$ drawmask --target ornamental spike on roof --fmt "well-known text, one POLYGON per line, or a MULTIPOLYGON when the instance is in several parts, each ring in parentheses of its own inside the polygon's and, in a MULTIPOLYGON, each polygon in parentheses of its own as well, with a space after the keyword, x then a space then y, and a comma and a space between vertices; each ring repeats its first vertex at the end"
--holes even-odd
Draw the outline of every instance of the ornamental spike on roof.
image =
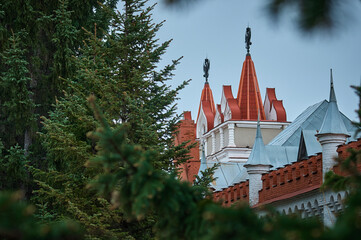
POLYGON ((204 63, 203 66, 204 76, 203 74, 204 78, 205 76, 206 82, 208 82, 209 72, 210 66, 210 62, 208 58, 206 58, 204 63))
POLYGON ((263 140, 260 127, 260 121, 258 117, 256 136, 252 151, 249 157, 247 163, 246 161, 245 167, 248 165, 257 165, 272 166, 267 154, 263 140))
POLYGON ((247 51, 247 55, 250 55, 250 45, 252 45, 251 38, 251 29, 249 26, 246 28, 245 41, 247 51))
POLYGON ((332 73, 332 69, 331 68, 330 75, 330 97, 328 105, 326 114, 323 121, 319 134, 327 134, 331 133, 336 134, 343 134, 348 135, 348 132, 343 121, 342 120, 341 115, 339 111, 337 103, 334 89, 332 73))
POLYGON ((330 69, 330 93, 329 102, 337 102, 334 90, 333 80, 332 69, 330 69))
POLYGON ((260 112, 258 112, 257 126, 256 137, 257 138, 261 138, 262 140, 263 142, 263 140, 260 129, 260 112))

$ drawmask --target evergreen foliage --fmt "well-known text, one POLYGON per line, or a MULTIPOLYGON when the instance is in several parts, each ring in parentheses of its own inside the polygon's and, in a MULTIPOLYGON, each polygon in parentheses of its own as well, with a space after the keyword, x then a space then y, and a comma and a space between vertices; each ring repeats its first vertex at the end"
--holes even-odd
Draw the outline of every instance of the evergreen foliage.
POLYGON ((31 205, 29 205, 22 201, 23 195, 19 190, 18 192, 9 193, 5 192, 0 192, 0 239, 14 239, 12 240, 20 239, 24 240, 27 239, 66 239, 83 239, 83 232, 76 223, 68 220, 68 221, 57 222, 53 224, 46 224, 42 225, 36 222, 33 215, 35 208, 31 205))
MULTIPOLYGON (((23 189, 16 192, 0 192, 0 239, 9 239, 223 239, 340 239, 357 238, 360 234, 361 181, 360 174, 356 167, 361 157, 361 151, 350 150, 351 156, 341 163, 344 170, 350 173, 346 178, 329 173, 325 185, 337 190, 346 189, 350 194, 346 201, 346 209, 338 218, 334 227, 326 230, 316 218, 304 220, 297 216, 280 215, 271 209, 261 209, 267 214, 261 218, 246 204, 237 204, 229 208, 222 207, 220 203, 212 201, 208 186, 216 166, 203 172, 203 179, 197 178, 194 186, 177 180, 177 172, 172 162, 181 163, 187 159, 186 153, 192 146, 185 143, 178 146, 173 145, 173 135, 176 130, 175 102, 177 94, 188 82, 182 84, 174 89, 167 83, 180 59, 174 61, 162 69, 157 65, 171 41, 159 43, 155 35, 163 23, 152 24, 151 13, 154 7, 141 0, 122 0, 123 9, 117 14, 114 9, 117 0, 105 0, 98 2, 94 0, 49 0, 47 4, 34 0, 11 1, 5 0, 0 5, 0 189, 23 189), (28 194, 32 180, 28 168, 33 175, 36 186, 31 199, 36 208, 22 200, 28 194), (35 133, 39 128, 36 123, 38 115, 42 116, 43 128, 39 134, 42 146, 38 144, 35 133)), ((357 86, 356 91, 361 97, 361 88, 357 86)))
POLYGON ((56 97, 62 96, 63 87, 61 77, 70 77, 75 71, 72 58, 78 55, 78 48, 82 46, 85 35, 80 27, 93 27, 95 22, 99 28, 107 30, 109 26, 109 16, 103 12, 102 4, 114 10, 117 0, 50 0, 46 1, 28 0, 15 1, 11 0, 3 0, 0 4, 0 54, 1 58, 0 65, 1 78, 0 91, 0 134, 7 149, 17 144, 25 149, 31 160, 32 164, 45 167, 39 159, 44 157, 44 152, 37 138, 36 133, 40 128, 38 116, 47 116, 56 97), (19 83, 14 85, 15 81, 19 83))
POLYGON ((0 131, 5 134, 1 135, 7 148, 14 145, 22 140, 24 132, 30 131, 30 128, 34 127, 36 119, 34 112, 35 105, 32 98, 32 92, 28 90, 29 85, 31 80, 29 76, 28 63, 25 59, 26 49, 21 43, 27 34, 24 30, 14 34, 9 39, 9 47, 2 53, 0 55, 3 65, 6 70, 1 72, 0 87, 0 101, 1 105, 0 110, 0 131))
POLYGON ((103 198, 97 197, 94 191, 86 188, 89 181, 103 170, 95 168, 86 168, 85 163, 95 156, 99 149, 94 141, 86 137, 87 133, 95 130, 99 125, 88 105, 87 96, 94 95, 103 110, 107 123, 113 127, 126 122, 133 129, 126 140, 130 143, 137 143, 148 149, 152 149, 157 152, 152 160, 152 165, 159 169, 173 171, 172 160, 176 159, 181 162, 186 151, 180 146, 173 146, 173 136, 178 118, 175 114, 175 102, 178 91, 185 86, 187 82, 173 89, 166 83, 173 76, 172 72, 179 62, 179 58, 158 71, 157 64, 171 42, 159 43, 155 35, 162 25, 152 23, 150 14, 155 6, 145 6, 146 1, 126 0, 122 12, 116 13, 108 7, 104 9, 111 18, 111 29, 109 33, 83 29, 87 37, 83 46, 79 51, 79 56, 74 60, 75 72, 71 77, 63 78, 65 89, 63 97, 58 99, 48 117, 43 117, 44 131, 39 135, 47 152, 48 171, 31 168, 39 188, 33 200, 41 207, 44 216, 53 216, 53 219, 60 219, 64 216, 77 220, 84 226, 88 237, 127 238, 151 237, 155 214, 149 214, 145 220, 128 223, 121 209, 109 211, 110 205, 107 197, 103 198))
POLYGON ((2 147, 0 144, 0 189, 4 189, 8 190, 19 189, 26 190, 25 187, 29 180, 28 173, 26 170, 25 166, 27 163, 27 159, 25 155, 25 151, 17 145, 2 153, 2 147))

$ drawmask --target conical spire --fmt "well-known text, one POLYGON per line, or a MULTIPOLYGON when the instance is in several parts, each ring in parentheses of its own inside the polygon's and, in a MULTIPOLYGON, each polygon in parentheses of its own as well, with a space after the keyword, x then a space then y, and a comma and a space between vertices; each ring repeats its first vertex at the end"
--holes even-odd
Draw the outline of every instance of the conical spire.
POLYGON ((246 47, 248 52, 245 60, 243 64, 239 85, 237 96, 237 102, 241 112, 241 120, 256 120, 258 112, 262 113, 260 117, 262 120, 266 119, 264 111, 263 103, 260 92, 257 78, 254 64, 251 57, 249 53, 249 48, 251 43, 250 40, 250 28, 247 35, 248 29, 247 27, 246 36, 246 47))
POLYGON ((333 80, 332 69, 330 69, 330 93, 329 102, 337 102, 334 90, 333 80))
POLYGON ((258 114, 258 118, 256 136, 252 151, 247 162, 246 161, 245 167, 252 165, 257 165, 272 166, 270 161, 267 155, 266 151, 261 132, 260 127, 260 114, 258 114))
POLYGON ((330 134, 328 133, 337 134, 344 134, 348 135, 348 132, 342 119, 342 117, 339 111, 335 94, 333 82, 332 70, 331 68, 330 75, 330 96, 327 111, 323 121, 323 123, 319 132, 319 134, 330 134))

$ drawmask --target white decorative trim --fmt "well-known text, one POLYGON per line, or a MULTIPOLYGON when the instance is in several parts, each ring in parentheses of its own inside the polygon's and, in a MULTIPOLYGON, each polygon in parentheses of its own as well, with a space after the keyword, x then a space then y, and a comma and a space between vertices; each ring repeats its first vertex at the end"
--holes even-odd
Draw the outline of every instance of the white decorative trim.
POLYGON ((208 128, 207 123, 207 119, 203 111, 203 109, 201 105, 198 121, 197 119, 196 130, 196 136, 197 138, 201 138, 201 136, 202 136, 206 133, 208 128))
POLYGON ((222 127, 219 128, 220 136, 220 149, 221 151, 224 147, 224 132, 222 127))
POLYGON ((216 138, 214 130, 211 135, 212 147, 211 154, 214 154, 216 151, 216 138))
MULTIPOLYGON (((289 198, 272 203, 268 204, 276 208, 275 209, 279 212, 285 214, 297 214, 304 218, 315 216, 319 217, 326 227, 331 227, 335 223, 336 219, 335 215, 343 211, 344 205, 342 204, 347 194, 347 193, 343 191, 339 192, 328 191, 322 192, 318 189, 312 191, 301 194, 291 198, 289 198)), ((264 213, 260 210, 259 214, 261 215, 264 213)), ((251 188, 251 184, 249 187, 251 188)))
POLYGON ((347 139, 347 135, 343 134, 317 134, 316 136, 322 147, 322 166, 323 178, 327 172, 331 170, 336 163, 335 159, 338 157, 337 149, 339 145, 341 145, 345 143, 347 139))
POLYGON ((270 165, 247 165, 247 164, 243 166, 246 167, 249 178, 249 202, 250 206, 256 205, 259 201, 259 191, 262 189, 263 185, 261 177, 262 179, 262 174, 269 172, 271 167, 270 165))
POLYGON ((234 132, 235 124, 233 123, 229 123, 228 126, 229 132, 228 136, 229 135, 228 147, 236 147, 234 139, 234 132))

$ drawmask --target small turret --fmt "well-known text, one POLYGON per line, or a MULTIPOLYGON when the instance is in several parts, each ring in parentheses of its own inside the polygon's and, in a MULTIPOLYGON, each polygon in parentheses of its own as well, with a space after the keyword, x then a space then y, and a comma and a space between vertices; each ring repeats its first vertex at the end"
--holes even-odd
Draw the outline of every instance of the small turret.
POLYGON ((321 128, 319 132, 316 136, 322 147, 323 176, 330 170, 331 170, 336 163, 334 159, 337 157, 337 146, 344 144, 349 136, 341 115, 338 108, 337 103, 333 82, 332 69, 330 71, 330 94, 329 101, 327 109, 321 128))
POLYGON ((260 122, 258 117, 257 129, 255 142, 252 151, 248 160, 244 166, 247 170, 249 177, 249 203, 251 207, 259 202, 259 192, 262 188, 262 174, 269 172, 272 166, 266 152, 260 128, 260 122))
POLYGON ((200 138, 203 133, 207 132, 213 128, 215 113, 216 115, 216 109, 213 97, 212 91, 210 87, 210 85, 208 81, 210 65, 210 61, 206 58, 203 67, 204 73, 203 77, 204 76, 206 80, 202 91, 201 96, 197 118, 197 138, 200 138))

